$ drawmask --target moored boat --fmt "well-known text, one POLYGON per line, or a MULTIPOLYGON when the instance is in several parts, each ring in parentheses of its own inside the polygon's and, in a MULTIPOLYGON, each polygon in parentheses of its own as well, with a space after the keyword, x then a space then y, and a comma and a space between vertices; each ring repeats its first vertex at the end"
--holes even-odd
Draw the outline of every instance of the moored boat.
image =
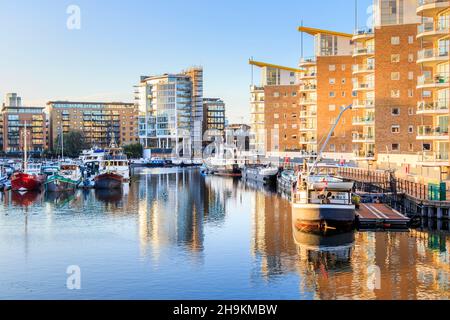
POLYGON ((11 189, 14 191, 36 191, 40 190, 45 180, 46 176, 41 174, 41 165, 36 163, 27 165, 25 162, 25 168, 23 172, 17 172, 12 175, 11 180, 11 189))
POLYGON ((116 173, 111 172, 108 172, 97 175, 94 179, 96 189, 118 189, 122 187, 123 180, 122 176, 116 173))
POLYGON ((297 180, 297 176, 294 170, 284 170, 278 175, 277 180, 277 187, 280 192, 283 192, 287 194, 291 194, 293 190, 295 184, 297 180))
POLYGON ((245 180, 252 180, 261 183, 265 185, 276 185, 277 176, 279 172, 279 169, 274 167, 268 166, 247 166, 243 171, 242 175, 245 180))
POLYGON ((63 192, 74 191, 81 182, 81 173, 77 165, 73 164, 64 164, 60 166, 60 171, 48 177, 46 182, 44 183, 46 191, 51 192, 63 192))

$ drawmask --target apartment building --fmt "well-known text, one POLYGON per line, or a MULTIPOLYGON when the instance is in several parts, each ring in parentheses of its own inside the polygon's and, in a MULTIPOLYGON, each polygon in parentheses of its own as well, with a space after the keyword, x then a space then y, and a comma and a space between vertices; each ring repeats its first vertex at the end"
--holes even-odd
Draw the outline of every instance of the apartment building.
POLYGON ((219 98, 203 98, 203 134, 208 131, 214 131, 219 132, 223 134, 225 127, 225 104, 223 100, 219 98))
POLYGON ((417 106, 417 114, 426 119, 417 129, 417 141, 424 141, 424 147, 418 163, 427 171, 428 175, 439 173, 441 179, 448 179, 449 159, 449 111, 450 99, 449 78, 450 72, 449 63, 450 29, 450 2, 441 0, 419 0, 417 10, 420 21, 416 38, 419 43, 419 50, 417 54, 417 61, 420 71, 417 87, 419 99, 417 106))
POLYGON ((90 146, 107 147, 113 139, 121 146, 139 142, 138 133, 138 108, 132 103, 110 102, 81 102, 59 101, 49 101, 47 105, 50 117, 49 130, 49 139, 50 147, 54 150, 62 133, 67 133, 71 131, 83 131, 86 143, 90 146))
POLYGON ((47 144, 46 115, 44 111, 44 107, 26 106, 22 106, 22 99, 15 93, 8 93, 2 106, 1 112, 2 124, 2 129, 3 151, 8 154, 15 155, 21 154, 24 150, 25 137, 27 140, 27 149, 30 154, 40 155, 48 148, 47 144))
POLYGON ((250 60, 248 64, 261 68, 261 78, 259 86, 252 84, 250 89, 251 93, 251 123, 250 140, 251 148, 256 155, 263 156, 269 153, 271 154, 276 153, 283 152, 291 147, 291 144, 287 143, 280 144, 276 126, 280 119, 275 119, 275 113, 281 114, 288 112, 292 112, 292 99, 295 100, 296 96, 292 96, 292 91, 298 91, 298 79, 301 69, 281 66, 268 63, 250 60), (284 98, 284 93, 290 91, 290 102, 286 100, 282 101, 277 100, 284 98), (280 107, 284 109, 284 104, 289 105, 290 110, 281 110, 280 107), (283 96, 276 95, 282 91, 283 96), (268 104, 266 104, 266 99, 269 99, 268 104), (266 89, 268 95, 266 97, 266 89))
POLYGON ((139 120, 139 137, 146 148, 153 149, 169 149, 176 150, 177 154, 181 156, 200 157, 202 149, 203 113, 203 68, 192 68, 177 74, 168 74, 152 76, 142 76, 140 82, 135 88, 135 100, 142 115, 139 120))
MULTIPOLYGON (((321 148, 332 127, 336 122, 341 110, 353 103, 352 82, 352 35, 344 33, 301 26, 298 30, 314 37, 314 57, 302 58, 299 65, 304 70, 300 75, 301 84, 299 91, 300 121, 299 134, 300 149, 309 153, 317 153, 321 148)), ((329 142, 324 152, 324 157, 340 160, 351 160, 354 156, 354 148, 352 144, 352 124, 358 124, 365 119, 352 118, 352 113, 349 111, 344 113, 329 142)))

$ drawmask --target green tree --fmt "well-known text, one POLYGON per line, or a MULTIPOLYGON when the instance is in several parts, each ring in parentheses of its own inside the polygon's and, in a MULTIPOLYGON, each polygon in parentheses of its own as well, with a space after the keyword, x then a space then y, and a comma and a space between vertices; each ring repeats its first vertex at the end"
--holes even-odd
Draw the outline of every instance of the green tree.
POLYGON ((143 147, 141 144, 137 143, 135 144, 130 144, 123 147, 124 151, 124 152, 129 158, 136 159, 142 158, 143 154, 143 147))
POLYGON ((82 151, 83 150, 88 148, 85 139, 84 135, 82 131, 77 131, 73 130, 63 134, 64 140, 62 144, 62 142, 59 135, 59 137, 55 139, 54 146, 56 146, 54 153, 59 156, 61 155, 61 149, 63 145, 63 152, 65 157, 70 157, 74 158, 79 156, 82 151))

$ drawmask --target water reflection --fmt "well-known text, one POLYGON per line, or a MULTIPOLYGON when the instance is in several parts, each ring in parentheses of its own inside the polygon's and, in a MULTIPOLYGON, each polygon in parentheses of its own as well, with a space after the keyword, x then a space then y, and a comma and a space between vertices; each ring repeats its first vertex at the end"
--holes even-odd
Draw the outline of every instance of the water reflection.
MULTIPOLYGON (((409 232, 389 233, 348 233, 324 237, 299 232, 293 223, 289 201, 270 190, 243 183, 239 180, 219 177, 202 177, 196 169, 138 170, 132 181, 121 190, 109 191, 78 191, 74 194, 51 195, 6 193, 1 195, 0 214, 0 261, 6 261, 12 266, 0 264, 0 272, 4 280, 0 285, 0 296, 9 295, 18 298, 28 294, 39 295, 45 288, 32 291, 11 290, 9 284, 17 280, 15 269, 25 268, 28 276, 40 279, 51 277, 55 261, 69 262, 78 261, 82 264, 111 269, 91 280, 95 291, 83 290, 82 297, 157 298, 312 299, 423 299, 450 298, 450 235, 444 231, 449 224, 425 221, 422 229, 409 232), (373 270, 380 270, 380 288, 373 288, 373 270), (18 230, 25 230, 23 239, 17 237, 18 230), (114 278, 114 284, 104 285, 114 278), (101 263, 107 259, 108 267, 101 263)), ((56 289, 49 283, 48 296, 58 298, 68 293, 56 289)))

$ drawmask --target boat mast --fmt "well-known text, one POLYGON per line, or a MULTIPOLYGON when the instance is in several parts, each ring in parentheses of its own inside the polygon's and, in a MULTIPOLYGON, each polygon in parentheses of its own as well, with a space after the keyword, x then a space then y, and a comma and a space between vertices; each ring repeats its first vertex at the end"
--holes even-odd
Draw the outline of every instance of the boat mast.
POLYGON ((24 127, 24 172, 28 171, 27 170, 27 123, 25 120, 24 127))
POLYGON ((62 127, 61 130, 61 157, 62 159, 60 160, 64 161, 64 133, 62 127))
POLYGON ((314 170, 317 165, 321 160, 323 152, 324 152, 327 145, 333 134, 343 115, 347 110, 351 110, 353 106, 352 104, 346 107, 347 108, 342 109, 336 121, 330 131, 323 145, 322 146, 320 151, 315 161, 312 166, 310 171, 309 174, 312 174, 314 170))

